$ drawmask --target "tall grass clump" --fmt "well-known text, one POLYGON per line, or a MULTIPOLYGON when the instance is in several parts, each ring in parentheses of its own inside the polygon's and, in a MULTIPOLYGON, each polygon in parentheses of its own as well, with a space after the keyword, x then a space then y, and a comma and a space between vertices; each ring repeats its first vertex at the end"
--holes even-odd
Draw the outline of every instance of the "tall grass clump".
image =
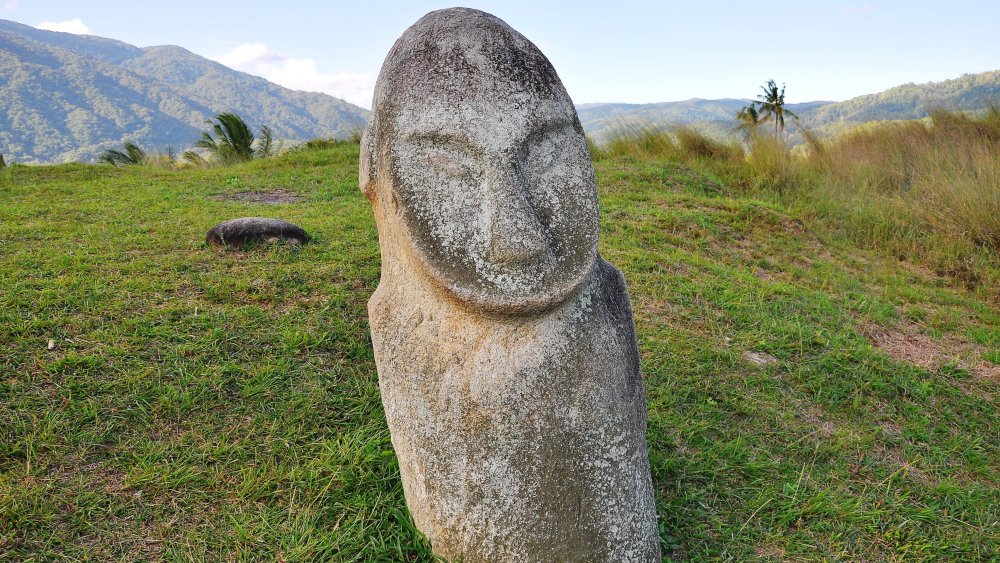
POLYGON ((859 196, 887 201, 896 200, 906 212, 905 220, 922 229, 943 233, 1000 251, 1000 112, 993 108, 985 119, 975 119, 963 114, 937 110, 931 113, 929 124, 917 121, 898 124, 889 124, 848 134, 825 144, 821 155, 811 155, 803 164, 822 172, 822 187, 829 196, 839 196, 843 199, 859 196))
POLYGON ((744 156, 742 148, 738 145, 718 141, 691 127, 683 126, 674 129, 673 135, 676 140, 676 146, 681 156, 688 158, 706 158, 733 161, 740 161, 744 156))
POLYGON ((914 167, 913 190, 925 204, 920 207, 920 216, 937 230, 968 238, 974 242, 1000 251, 1000 112, 992 108, 985 121, 972 120, 962 114, 933 113, 929 141, 921 150, 922 164, 914 167))
POLYGON ((729 161, 738 161, 743 159, 743 150, 739 145, 718 141, 691 127, 681 126, 668 129, 647 125, 620 125, 610 134, 602 147, 591 146, 591 152, 599 156, 649 158, 679 161, 702 159, 729 161))
POLYGON ((883 124, 862 128, 824 142, 809 139, 809 154, 794 165, 810 172, 791 198, 832 221, 851 237, 870 246, 884 247, 900 256, 919 259, 943 273, 952 274, 975 286, 993 287, 992 293, 1000 293, 1000 112, 995 106, 981 117, 937 109, 926 120, 883 124))
POLYGON ((163 151, 155 151, 147 154, 143 164, 148 167, 162 169, 175 169, 180 166, 177 155, 173 148, 169 146, 163 151))
POLYGON ((316 151, 330 150, 342 146, 360 144, 351 137, 345 139, 333 137, 326 137, 324 138, 316 138, 308 140, 291 148, 289 152, 316 151))
POLYGON ((792 193, 806 184, 805 171, 793 155, 784 139, 767 134, 757 133, 751 135, 748 142, 749 148, 744 164, 747 173, 743 174, 742 186, 751 189, 754 193, 765 192, 774 192, 782 195, 792 193))
POLYGON ((624 157, 682 163, 730 187, 733 193, 774 200, 796 209, 836 235, 926 265, 943 274, 954 276, 972 287, 984 288, 994 298, 1000 297, 1000 109, 995 106, 978 116, 938 109, 922 120, 870 124, 830 139, 822 139, 812 132, 804 131, 805 144, 792 152, 784 138, 758 128, 747 136, 744 147, 718 142, 691 128, 664 129, 647 126, 620 127, 592 152, 596 158, 624 157))
POLYGON ((674 157, 678 151, 674 140, 667 130, 649 125, 621 124, 612 133, 608 135, 601 152, 605 156, 617 157, 626 156, 637 158, 644 158, 665 159, 674 157))
POLYGON ((347 141, 352 144, 360 145, 364 132, 364 127, 359 124, 351 128, 347 136, 347 141))

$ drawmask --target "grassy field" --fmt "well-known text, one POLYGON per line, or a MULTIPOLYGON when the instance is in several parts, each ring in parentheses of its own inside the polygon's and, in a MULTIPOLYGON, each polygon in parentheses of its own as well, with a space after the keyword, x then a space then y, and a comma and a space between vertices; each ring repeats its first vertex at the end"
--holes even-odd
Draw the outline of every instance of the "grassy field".
MULTIPOLYGON (((6 168, 0 180, 0 560, 324 560, 353 561, 430 560, 428 548, 410 524, 381 407, 364 306, 378 279, 378 247, 371 211, 357 188, 357 145, 345 144, 227 168, 177 170, 80 165, 6 168), (315 239, 300 249, 264 247, 244 252, 217 252, 203 244, 206 229, 223 220, 249 215, 280 217, 303 226, 315 239), (279 190, 300 200, 272 205, 234 200, 233 193, 279 190)), ((605 155, 596 160, 602 207, 602 254, 625 272, 634 304, 649 400, 649 448, 665 555, 674 560, 995 560, 1000 558, 1000 311, 988 291, 844 234, 822 216, 774 197, 740 195, 710 170, 648 157, 605 155)))
POLYGON ((595 148, 598 156, 627 156, 681 163, 715 179, 726 187, 722 191, 779 203, 800 218, 822 225, 833 238, 848 240, 861 247, 880 251, 921 265, 957 281, 987 299, 1000 303, 1000 106, 995 105, 977 115, 937 110, 924 120, 871 123, 825 140, 805 130, 806 144, 791 151, 784 141, 776 139, 765 124, 743 144, 720 142, 689 128, 662 129, 625 127, 605 146, 595 148))

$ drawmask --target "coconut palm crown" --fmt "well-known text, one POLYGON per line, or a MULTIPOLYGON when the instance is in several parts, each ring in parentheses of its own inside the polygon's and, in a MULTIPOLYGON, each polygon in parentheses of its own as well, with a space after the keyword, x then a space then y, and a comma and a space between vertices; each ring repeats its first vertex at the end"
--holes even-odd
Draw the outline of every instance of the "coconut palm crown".
POLYGON ((755 103, 760 105, 760 123, 773 118, 775 123, 775 134, 784 129, 786 115, 798 119, 797 115, 784 107, 785 85, 783 84, 780 91, 772 78, 766 84, 761 86, 764 93, 763 95, 758 95, 758 101, 755 103))
POLYGON ((757 127, 760 122, 760 118, 757 106, 757 102, 752 102, 739 110, 736 117, 739 123, 735 131, 742 131, 744 135, 744 140, 749 140, 755 132, 757 127))
POLYGON ((124 141, 122 150, 109 149, 103 152, 98 158, 99 162, 111 164, 117 166, 136 165, 140 165, 145 163, 147 156, 144 150, 132 141, 124 141))
MULTIPOLYGON (((257 158, 266 158, 272 156, 280 150, 275 145, 271 128, 263 125, 257 138, 246 123, 238 114, 228 112, 216 114, 214 119, 207 120, 213 132, 203 132, 201 137, 194 145, 224 165, 248 161, 257 158)), ((205 165, 206 161, 201 155, 193 151, 186 151, 184 155, 185 160, 194 164, 205 165)))

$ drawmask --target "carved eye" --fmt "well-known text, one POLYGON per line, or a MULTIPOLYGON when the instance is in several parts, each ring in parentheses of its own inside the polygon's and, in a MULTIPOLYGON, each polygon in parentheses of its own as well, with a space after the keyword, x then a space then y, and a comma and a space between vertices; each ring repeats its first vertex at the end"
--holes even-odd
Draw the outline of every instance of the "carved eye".
POLYGON ((481 175, 477 158, 467 143, 449 137, 427 136, 422 135, 408 139, 396 147, 399 168, 408 171, 401 181, 407 192, 420 193, 425 194, 414 200, 415 205, 422 206, 434 202, 433 206, 439 206, 455 198, 464 199, 477 190, 478 180, 481 175))
POLYGON ((561 152, 565 147, 567 126, 562 126, 551 128, 544 128, 532 134, 527 140, 524 146, 524 165, 526 170, 536 174, 548 171, 555 164, 561 160, 561 152))
POLYGON ((464 179, 472 175, 469 159, 468 160, 464 151, 448 150, 446 147, 441 149, 432 151, 427 151, 424 156, 426 165, 434 169, 439 173, 450 178, 459 179, 464 179))
POLYGON ((474 223, 482 214, 481 166, 471 147, 461 141, 445 137, 420 136, 406 139, 395 147, 396 167, 407 172, 399 180, 397 189, 402 201, 402 207, 412 220, 410 226, 418 235, 433 240, 435 245, 454 252, 471 244, 478 231, 474 223))
POLYGON ((577 135, 571 124, 541 129, 530 136, 525 143, 522 155, 521 168, 527 190, 527 195, 543 224, 550 225, 561 207, 560 194, 568 180, 564 164, 573 162, 571 156, 579 140, 577 135))
POLYGON ((439 181, 468 183, 476 179, 478 172, 475 156, 466 144, 450 139, 441 139, 423 138, 418 140, 411 146, 414 164, 418 165, 424 172, 433 174, 439 181))

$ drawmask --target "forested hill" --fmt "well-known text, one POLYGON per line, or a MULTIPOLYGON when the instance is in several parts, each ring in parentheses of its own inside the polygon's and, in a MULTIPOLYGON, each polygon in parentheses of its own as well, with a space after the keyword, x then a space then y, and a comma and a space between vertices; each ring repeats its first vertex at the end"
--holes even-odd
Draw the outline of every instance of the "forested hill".
POLYGON ((365 122, 369 111, 325 94, 289 90, 257 77, 239 72, 175 46, 140 48, 110 39, 41 30, 14 22, 0 19, 0 151, 10 162, 54 162, 92 159, 105 149, 120 145, 123 140, 132 140, 150 150, 181 149, 194 143, 205 126, 205 120, 218 112, 231 111, 239 114, 255 127, 269 124, 278 139, 298 140, 346 135, 365 122))
MULTIPOLYGON (((787 108, 800 116, 801 124, 820 133, 832 133, 868 122, 876 121, 923 118, 935 107, 966 111, 977 111, 987 108, 991 104, 1000 105, 1000 70, 975 74, 967 74, 955 79, 923 84, 908 84, 895 87, 879 93, 862 96, 841 102, 818 101, 800 104, 788 104, 787 108)), ((719 136, 731 135, 737 111, 751 101, 747 99, 728 99, 714 100, 693 99, 684 101, 649 104, 584 104, 578 107, 580 118, 587 133, 601 140, 617 127, 631 125, 651 125, 656 126, 691 125, 719 136)), ((794 123, 790 121, 790 132, 794 133, 794 123)), ((789 91, 794 90, 794 84, 789 84, 789 91)))
POLYGON ((929 111, 937 107, 953 110, 974 111, 985 109, 991 104, 1000 105, 1000 70, 974 74, 966 74, 956 79, 922 84, 907 84, 894 87, 879 93, 857 97, 843 102, 823 105, 803 114, 803 119, 818 126, 824 126, 839 123, 860 123, 883 120, 916 119, 927 116, 929 111))

